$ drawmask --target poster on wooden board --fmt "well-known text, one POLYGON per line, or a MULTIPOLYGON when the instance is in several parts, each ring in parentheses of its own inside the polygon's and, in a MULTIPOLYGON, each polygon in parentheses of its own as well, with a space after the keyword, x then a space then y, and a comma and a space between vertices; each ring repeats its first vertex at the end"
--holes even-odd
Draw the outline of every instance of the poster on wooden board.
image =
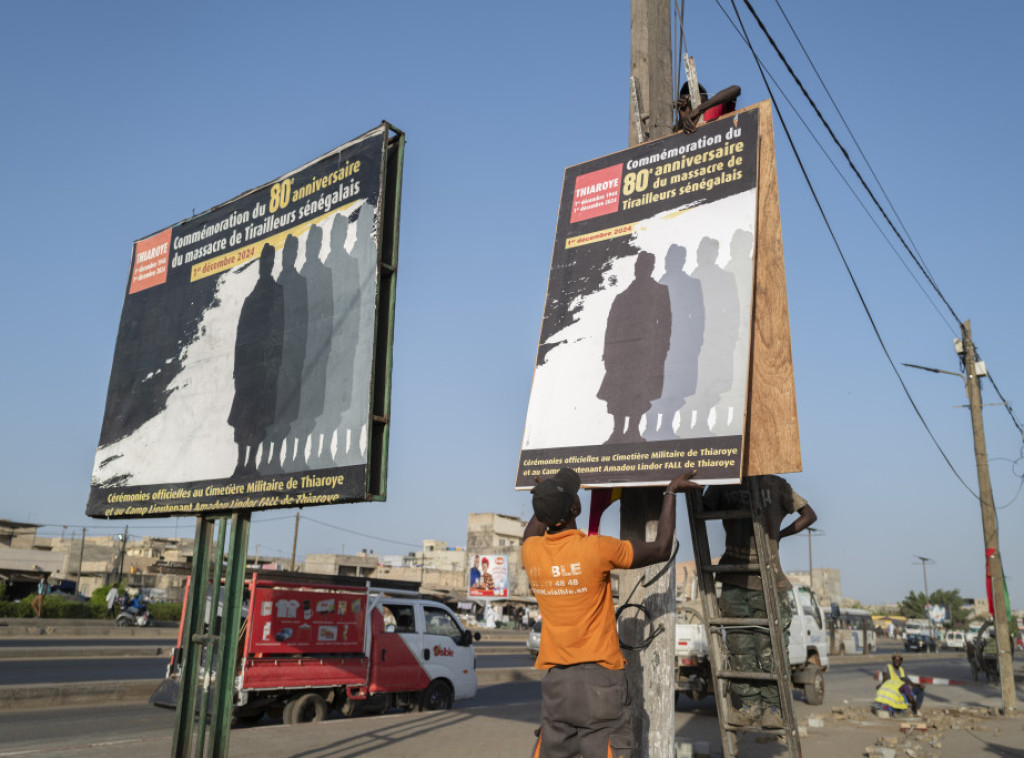
POLYGON ((721 483, 737 481, 741 475, 747 407, 758 207, 758 161, 759 109, 749 109, 704 126, 694 134, 679 133, 566 169, 541 332, 516 481, 517 488, 525 489, 564 466, 575 468, 586 486, 639 486, 665 483, 682 468, 697 468, 699 481, 721 483))

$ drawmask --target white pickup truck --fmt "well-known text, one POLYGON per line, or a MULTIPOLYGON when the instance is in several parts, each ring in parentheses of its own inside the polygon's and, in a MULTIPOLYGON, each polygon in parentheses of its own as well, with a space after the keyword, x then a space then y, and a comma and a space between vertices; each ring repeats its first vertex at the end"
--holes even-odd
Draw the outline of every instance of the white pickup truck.
MULTIPOLYGON (((806 703, 817 706, 823 702, 825 686, 823 673, 828 669, 828 636, 824 614, 811 591, 804 587, 794 587, 786 595, 792 614, 788 648, 793 685, 803 689, 806 703)), ((713 693, 707 638, 704 626, 697 614, 690 609, 682 608, 677 611, 676 637, 677 689, 696 701, 713 693)))

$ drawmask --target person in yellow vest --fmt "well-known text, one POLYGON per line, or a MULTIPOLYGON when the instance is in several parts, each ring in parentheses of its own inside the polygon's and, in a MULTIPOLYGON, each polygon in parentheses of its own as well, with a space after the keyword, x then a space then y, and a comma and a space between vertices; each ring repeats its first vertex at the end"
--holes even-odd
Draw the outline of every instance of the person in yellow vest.
POLYGON ((909 708, 916 717, 923 701, 924 689, 922 685, 912 685, 902 666, 903 657, 898 653, 892 656, 892 662, 887 665, 887 670, 883 674, 883 682, 877 687, 874 702, 874 710, 883 711, 891 716, 903 713, 909 708))

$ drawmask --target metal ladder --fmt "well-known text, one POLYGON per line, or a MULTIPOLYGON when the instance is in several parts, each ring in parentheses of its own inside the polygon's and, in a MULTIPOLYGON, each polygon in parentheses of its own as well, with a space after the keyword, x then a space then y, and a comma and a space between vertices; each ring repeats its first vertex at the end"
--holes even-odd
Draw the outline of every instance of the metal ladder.
POLYGON ((713 683, 716 700, 724 758, 734 758, 739 755, 739 738, 746 732, 777 735, 787 744, 790 758, 801 758, 801 750, 792 697, 792 687, 784 631, 780 624, 775 572, 770 559, 771 546, 765 525, 765 505, 757 476, 744 479, 750 505, 750 509, 705 511, 700 493, 688 494, 688 511, 713 683), (734 680, 777 683, 780 694, 780 706, 784 725, 782 729, 769 729, 758 726, 732 726, 727 722, 732 706, 727 684, 734 680), (729 519, 751 519, 758 560, 757 564, 713 565, 708 542, 707 521, 729 519), (717 575, 725 572, 754 573, 760 574, 767 616, 759 619, 722 617, 715 588, 717 575), (731 670, 724 637, 729 627, 758 626, 768 628, 773 654, 772 672, 743 672, 731 670))

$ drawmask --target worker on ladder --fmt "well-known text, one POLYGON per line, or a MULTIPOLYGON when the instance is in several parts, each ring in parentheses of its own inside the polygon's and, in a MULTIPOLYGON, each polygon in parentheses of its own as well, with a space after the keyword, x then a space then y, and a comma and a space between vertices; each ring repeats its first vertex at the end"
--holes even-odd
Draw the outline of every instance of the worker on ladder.
MULTIPOLYGON (((779 598, 780 620, 787 646, 791 612, 786 594, 792 587, 781 567, 778 550, 778 539, 799 533, 816 522, 817 516, 809 504, 781 477, 769 475, 758 477, 770 550, 770 562, 779 598), (795 513, 798 517, 783 529, 780 524, 786 516, 795 513)), ((775 683, 735 680, 729 686, 731 705, 727 722, 732 726, 759 726, 777 730, 784 727, 779 688, 775 683)), ((723 585, 719 605, 722 615, 735 618, 765 618, 767 614, 765 596, 760 575, 756 573, 724 573, 719 577, 723 585)), ((740 671, 769 672, 773 670, 772 647, 768 628, 729 628, 727 640, 731 669, 740 671)), ((730 518, 723 521, 726 534, 726 546, 720 565, 758 563, 753 527, 750 518, 730 518)), ((704 496, 706 510, 743 510, 750 513, 750 496, 747 483, 710 486, 704 496)))

